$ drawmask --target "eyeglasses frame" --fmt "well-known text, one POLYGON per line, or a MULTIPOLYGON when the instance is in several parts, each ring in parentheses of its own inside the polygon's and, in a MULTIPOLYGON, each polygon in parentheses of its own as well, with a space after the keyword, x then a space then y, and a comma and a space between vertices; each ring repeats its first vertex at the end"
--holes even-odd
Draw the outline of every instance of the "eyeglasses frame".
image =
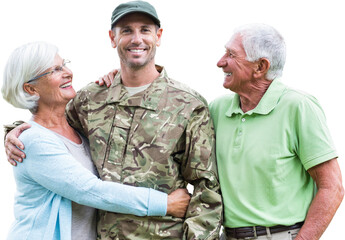
POLYGON ((42 77, 48 74, 52 73, 56 71, 61 71, 63 70, 63 66, 64 68, 68 62, 69 64, 71 61, 67 59, 63 59, 63 64, 57 69, 55 69, 51 71, 49 71, 45 73, 39 75, 27 81, 27 83, 29 83, 42 77))

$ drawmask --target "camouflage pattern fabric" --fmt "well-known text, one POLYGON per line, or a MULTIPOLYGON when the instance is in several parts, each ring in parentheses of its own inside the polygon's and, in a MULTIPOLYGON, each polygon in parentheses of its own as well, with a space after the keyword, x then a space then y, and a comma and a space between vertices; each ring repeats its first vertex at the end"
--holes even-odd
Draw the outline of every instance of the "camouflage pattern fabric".
POLYGON ((71 125, 88 137, 93 160, 102 180, 117 182, 134 186, 148 187, 168 193, 180 188, 185 188, 188 182, 194 186, 194 192, 185 219, 170 216, 160 217, 147 216, 143 217, 100 211, 98 225, 98 239, 106 240, 115 239, 218 239, 222 220, 222 204, 215 158, 215 148, 214 131, 206 101, 197 93, 186 86, 169 78, 162 67, 156 66, 161 73, 159 77, 144 91, 129 97, 127 91, 121 83, 121 74, 117 74, 111 87, 109 88, 92 83, 78 92, 77 97, 67 106, 67 116, 71 125))

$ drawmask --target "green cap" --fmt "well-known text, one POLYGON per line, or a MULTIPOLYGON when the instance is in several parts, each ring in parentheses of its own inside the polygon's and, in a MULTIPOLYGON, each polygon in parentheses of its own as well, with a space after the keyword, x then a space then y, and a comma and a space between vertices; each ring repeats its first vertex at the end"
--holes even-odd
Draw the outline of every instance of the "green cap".
POLYGON ((111 21, 111 29, 116 23, 116 22, 126 15, 130 13, 132 13, 137 12, 146 14, 150 17, 151 17, 154 22, 160 27, 160 21, 157 14, 155 9, 152 5, 147 2, 143 1, 129 1, 131 2, 124 3, 117 6, 114 10, 112 14, 111 21))

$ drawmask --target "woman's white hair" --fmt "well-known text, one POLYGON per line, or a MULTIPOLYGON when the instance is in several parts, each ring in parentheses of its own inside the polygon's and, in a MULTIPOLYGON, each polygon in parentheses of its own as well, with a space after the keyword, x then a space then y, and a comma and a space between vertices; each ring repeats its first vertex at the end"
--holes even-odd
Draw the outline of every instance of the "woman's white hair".
MULTIPOLYGON (((54 58, 58 52, 58 48, 50 43, 42 42, 33 42, 24 45, 14 50, 8 60, 4 71, 2 88, 1 91, 4 99, 14 106, 19 108, 28 109, 33 113, 37 107, 38 96, 28 94, 22 86, 31 79, 41 74, 48 69, 54 64, 54 58)), ((34 84, 35 81, 31 82, 34 84)))
POLYGON ((233 36, 237 36, 239 34, 242 38, 242 43, 247 56, 247 60, 251 62, 257 61, 261 58, 267 58, 270 62, 270 67, 265 77, 269 80, 273 80, 278 77, 281 77, 283 70, 286 58, 286 48, 284 40, 280 33, 272 27, 264 24, 248 24, 250 25, 245 25, 236 29, 233 36))

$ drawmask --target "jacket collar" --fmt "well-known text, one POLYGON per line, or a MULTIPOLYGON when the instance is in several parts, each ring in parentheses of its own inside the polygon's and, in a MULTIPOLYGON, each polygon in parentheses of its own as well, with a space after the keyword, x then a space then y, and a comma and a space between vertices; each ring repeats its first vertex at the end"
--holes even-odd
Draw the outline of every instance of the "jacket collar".
POLYGON ((160 101, 162 93, 164 92, 167 86, 168 82, 168 76, 164 68, 160 66, 156 65, 156 69, 161 73, 152 83, 147 89, 132 96, 129 96, 127 91, 123 85, 121 79, 121 72, 119 71, 115 77, 113 82, 109 89, 108 95, 106 100, 107 104, 117 103, 122 106, 131 106, 144 108, 152 110, 156 110, 160 101))

